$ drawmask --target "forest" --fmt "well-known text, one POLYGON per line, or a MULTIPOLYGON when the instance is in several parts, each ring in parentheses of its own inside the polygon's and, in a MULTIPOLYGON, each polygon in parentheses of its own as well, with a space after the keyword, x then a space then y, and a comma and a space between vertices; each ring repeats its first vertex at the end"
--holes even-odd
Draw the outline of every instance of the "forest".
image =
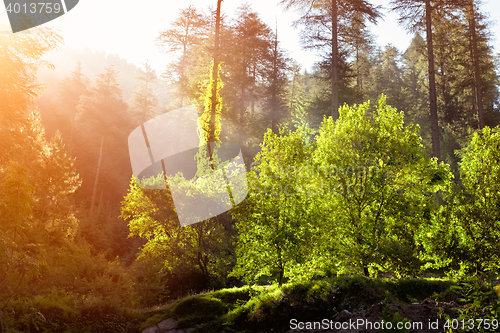
MULTIPOLYGON (((390 45, 377 45, 368 25, 382 21, 384 9, 368 0, 281 0, 282 10, 301 14, 293 27, 268 26, 248 3, 233 13, 224 12, 224 2, 219 0, 203 9, 188 5, 154 37, 157 48, 174 59, 158 72, 147 62, 138 67, 119 57, 85 50, 57 51, 65 44, 58 32, 44 27, 9 35, 0 33, 0 332, 163 332, 158 324, 171 317, 184 332, 292 332, 291 319, 308 322, 325 318, 339 320, 380 303, 380 317, 390 322, 416 321, 407 310, 410 306, 436 304, 432 319, 441 319, 439 332, 500 332, 500 162, 499 55, 493 53, 491 21, 478 0, 391 0, 386 7, 399 15, 400 27, 412 33, 411 45, 404 51, 390 45), (199 149, 193 153, 194 175, 162 172, 145 177, 133 173, 129 148, 131 132, 162 116, 193 105, 197 112, 199 149), (177 189, 183 189, 185 198, 200 195, 216 202, 229 191, 231 208, 183 225, 177 189), (311 70, 305 70, 281 44, 280 34, 294 28, 300 31, 301 46, 323 56, 311 70), (240 147, 242 160, 222 160, 224 142, 240 147), (60 66, 69 70, 65 77, 47 74, 60 66), (210 182, 220 169, 223 180, 210 182), (239 187, 227 181, 239 177, 239 187)), ((179 121, 174 126, 185 129, 189 124, 179 121)), ((387 329, 383 332, 411 332, 387 329)))

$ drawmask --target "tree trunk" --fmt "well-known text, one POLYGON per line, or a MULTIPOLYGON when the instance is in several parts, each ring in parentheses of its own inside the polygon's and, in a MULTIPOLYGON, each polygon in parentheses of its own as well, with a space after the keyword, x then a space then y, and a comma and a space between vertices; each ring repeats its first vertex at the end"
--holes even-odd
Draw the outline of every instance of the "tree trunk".
POLYGON ((281 287, 283 283, 284 275, 284 266, 282 266, 280 271, 279 282, 279 287, 281 287))
POLYGON ((271 128, 274 133, 277 134, 279 133, 278 126, 279 119, 278 115, 279 109, 278 111, 277 95, 278 83, 277 54, 277 43, 278 45, 277 36, 277 26, 276 28, 276 32, 274 44, 273 65, 273 81, 272 85, 271 108, 272 115, 271 120, 271 128))
POLYGON ((102 156, 103 142, 104 136, 102 136, 101 141, 100 150, 97 168, 95 182, 93 192, 92 200, 91 205, 90 212, 91 218, 93 215, 93 210, 94 210, 96 194, 99 176, 102 156))
POLYGON ((99 201, 97 211, 97 215, 98 217, 101 212, 103 204, 103 192, 101 189, 99 197, 99 201))
POLYGON ((0 333, 3 333, 3 329, 2 318, 2 314, 0 310, 0 333))
POLYGON ((482 93, 481 86, 482 88, 478 55, 477 37, 476 30, 475 14, 474 5, 474 0, 470 0, 469 25, 470 32, 471 36, 471 48, 474 67, 475 99, 475 106, 478 119, 478 126, 479 130, 484 128, 484 118, 482 100, 482 93))
POLYGON ((211 118, 210 119, 210 128, 209 141, 215 142, 215 123, 217 103, 217 96, 218 74, 218 69, 219 61, 218 57, 219 45, 220 23, 220 19, 221 5, 222 0, 217 0, 216 23, 215 40, 213 60, 212 76, 213 80, 212 93, 211 118))
POLYGON ((334 120, 339 119, 338 106, 338 53, 337 55, 338 43, 337 38, 338 32, 337 9, 337 0, 332 0, 332 66, 332 101, 331 99, 332 107, 331 115, 334 120))
POLYGON ((364 262, 363 264, 363 271, 365 276, 368 277, 369 277, 369 272, 368 267, 364 262))
POLYGON ((216 142, 215 131, 216 110, 217 106, 217 96, 218 74, 218 67, 219 63, 218 56, 219 41, 220 27, 220 20, 221 4, 222 0, 217 0, 216 22, 215 41, 213 59, 212 78, 213 82, 211 82, 212 86, 212 97, 211 114, 209 124, 209 134, 207 142, 207 147, 208 149, 210 162, 212 170, 216 170, 213 161, 213 155, 210 142, 216 142))
POLYGON ((434 56, 433 52, 432 31, 432 27, 431 14, 432 8, 430 2, 430 0, 426 0, 426 28, 428 52, 428 63, 429 85, 430 121, 431 129, 432 144, 433 156, 439 159, 441 158, 440 153, 439 128, 438 124, 437 107, 436 86, 435 79, 434 56))

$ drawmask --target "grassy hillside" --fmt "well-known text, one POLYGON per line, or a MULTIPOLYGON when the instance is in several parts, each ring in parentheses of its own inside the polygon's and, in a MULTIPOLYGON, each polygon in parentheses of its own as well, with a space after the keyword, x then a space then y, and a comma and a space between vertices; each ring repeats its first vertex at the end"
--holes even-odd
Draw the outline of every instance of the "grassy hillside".
POLYGON ((412 320, 433 319, 438 317, 439 308, 445 313, 456 315, 456 311, 451 310, 452 306, 457 306, 458 294, 450 289, 455 283, 444 280, 406 279, 397 280, 372 279, 357 276, 353 277, 341 277, 302 283, 286 284, 281 288, 275 285, 234 288, 226 289, 189 296, 149 312, 149 318, 142 324, 141 328, 152 326, 167 318, 173 318, 179 321, 178 328, 196 327, 196 332, 287 332, 290 328, 290 320, 295 319, 299 322, 321 321, 325 318, 336 321, 354 320, 361 317, 373 320, 399 321, 404 319, 402 314, 407 314, 412 320), (434 311, 432 318, 424 318, 429 315, 421 313, 434 311))

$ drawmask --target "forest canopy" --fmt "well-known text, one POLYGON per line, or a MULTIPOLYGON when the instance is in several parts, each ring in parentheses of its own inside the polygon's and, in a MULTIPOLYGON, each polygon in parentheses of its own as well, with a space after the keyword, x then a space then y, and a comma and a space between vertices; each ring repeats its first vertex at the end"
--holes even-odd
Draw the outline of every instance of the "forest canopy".
MULTIPOLYGON (((369 1, 334 1, 284 0, 281 7, 301 14, 295 24, 303 46, 323 56, 311 70, 305 70, 282 45, 282 29, 268 25, 247 3, 229 15, 220 0, 208 12, 189 5, 151 39, 172 60, 159 70, 147 62, 138 67, 119 57, 84 51, 72 52, 72 70, 63 78, 52 77, 49 88, 38 82, 42 66, 52 69, 69 65, 46 61, 45 56, 63 46, 61 36, 47 28, 0 36, 0 333, 7 332, 137 332, 146 310, 202 291, 245 286, 253 302, 263 302, 253 286, 269 286, 277 295, 296 285, 343 276, 371 279, 448 279, 457 284, 476 278, 483 282, 500 279, 500 131, 498 57, 494 52, 489 20, 477 0, 392 0, 389 5, 413 39, 405 51, 390 45, 377 45, 368 25, 383 19, 383 9, 369 1), (190 105, 198 114, 198 151, 188 157, 196 168, 189 177, 187 173, 167 174, 165 167, 151 179, 141 179, 132 173, 129 151, 129 135, 137 128, 145 135, 147 121, 190 105), (215 201, 227 191, 231 209, 198 223, 182 224, 174 188, 182 188, 186 198, 206 197, 215 201), (239 169, 221 158, 223 143, 239 148, 242 157, 239 169), (228 180, 236 174, 246 176, 245 191, 240 191, 228 180), (216 186, 209 179, 224 165, 216 186)), ((498 316, 500 304, 491 288, 463 315, 498 316)), ((153 159, 150 141, 143 143, 153 163, 166 162, 153 159)), ((487 287, 468 285, 479 294, 487 287)), ((161 144, 175 146, 180 139, 161 144)), ((178 120, 174 126, 188 126, 178 120)))

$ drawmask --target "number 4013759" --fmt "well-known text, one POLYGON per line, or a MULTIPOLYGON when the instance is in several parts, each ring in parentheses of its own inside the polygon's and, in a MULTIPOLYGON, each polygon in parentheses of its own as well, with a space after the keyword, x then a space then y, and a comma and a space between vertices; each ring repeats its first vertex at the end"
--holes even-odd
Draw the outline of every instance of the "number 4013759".
POLYGON ((499 326, 499 323, 497 319, 475 319, 463 320, 465 319, 459 320, 456 319, 450 320, 449 319, 445 322, 444 327, 446 329, 463 329, 461 330, 468 329, 473 329, 475 328, 480 329, 481 327, 487 330, 492 329, 497 330, 499 326))
POLYGON ((45 13, 49 14, 52 13, 59 13, 63 11, 63 9, 60 3, 50 3, 39 2, 35 3, 29 3, 31 4, 23 3, 24 4, 16 3, 9 3, 6 9, 8 14, 13 13, 17 14, 22 13, 26 14, 45 13))

